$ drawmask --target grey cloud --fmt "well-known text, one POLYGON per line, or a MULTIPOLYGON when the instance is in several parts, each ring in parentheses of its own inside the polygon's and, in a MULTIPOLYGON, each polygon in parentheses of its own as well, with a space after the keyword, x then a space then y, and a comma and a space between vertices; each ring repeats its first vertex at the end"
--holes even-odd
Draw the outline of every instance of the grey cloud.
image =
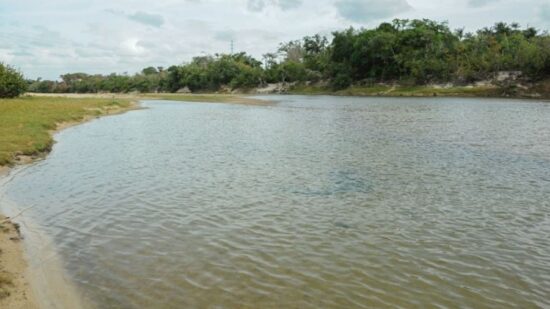
POLYGON ((364 22, 386 18, 409 10, 412 8, 406 0, 341 0, 335 4, 340 15, 348 20, 356 22, 364 22))
POLYGON ((139 23, 156 27, 161 27, 164 23, 164 19, 161 15, 157 14, 152 14, 141 11, 136 12, 136 13, 129 15, 128 16, 129 19, 139 23))
POLYGON ((103 12, 109 13, 115 15, 124 15, 124 12, 122 10, 112 9, 106 9, 102 11, 105 11, 103 12))
POLYGON ((33 26, 32 29, 34 30, 31 37, 28 41, 32 46, 37 47, 55 47, 59 46, 60 42, 63 42, 64 40, 60 33, 55 31, 52 31, 45 27, 39 26, 33 26))
POLYGON ((469 0, 468 3, 468 4, 470 7, 474 7, 476 8, 485 6, 491 3, 498 2, 501 0, 469 0))
POLYGON ((282 10, 286 10, 295 9, 301 6, 304 0, 248 0, 247 5, 248 10, 255 12, 259 12, 270 6, 276 7, 282 10))
POLYGON ((295 9, 301 6, 302 4, 302 0, 279 0, 278 2, 278 6, 283 10, 295 9))
POLYGON ((248 10, 255 12, 257 12, 261 11, 265 8, 266 4, 266 1, 264 0, 248 0, 247 6, 248 10))

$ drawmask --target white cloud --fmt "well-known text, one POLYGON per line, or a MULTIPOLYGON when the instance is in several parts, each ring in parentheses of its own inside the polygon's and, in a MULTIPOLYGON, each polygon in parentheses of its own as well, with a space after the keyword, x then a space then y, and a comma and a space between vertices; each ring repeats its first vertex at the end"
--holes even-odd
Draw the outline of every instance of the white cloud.
POLYGON ((143 55, 147 51, 139 39, 135 38, 130 38, 125 40, 120 44, 123 55, 130 56, 136 56, 143 55))

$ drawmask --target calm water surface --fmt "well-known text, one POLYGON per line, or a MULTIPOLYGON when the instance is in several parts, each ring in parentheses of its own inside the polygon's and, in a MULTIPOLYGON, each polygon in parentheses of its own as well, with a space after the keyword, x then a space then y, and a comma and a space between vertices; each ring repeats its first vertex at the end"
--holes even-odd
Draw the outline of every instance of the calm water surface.
POLYGON ((144 101, 148 109, 101 119, 62 131, 51 155, 44 161, 21 171, 5 187, 5 195, 23 208, 34 206, 26 214, 39 222, 52 237, 69 275, 83 291, 84 297, 100 308, 325 308, 419 307, 522 308, 550 308, 550 103, 468 99, 393 99, 284 96, 273 106, 252 106, 144 101))

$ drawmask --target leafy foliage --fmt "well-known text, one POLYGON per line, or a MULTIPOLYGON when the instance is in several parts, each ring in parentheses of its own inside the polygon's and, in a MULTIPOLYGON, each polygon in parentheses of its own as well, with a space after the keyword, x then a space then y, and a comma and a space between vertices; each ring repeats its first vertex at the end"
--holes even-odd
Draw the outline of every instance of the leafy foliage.
POLYGON ((12 98, 16 97, 25 92, 27 88, 27 84, 24 79, 21 73, 11 67, 0 62, 0 98, 12 98))

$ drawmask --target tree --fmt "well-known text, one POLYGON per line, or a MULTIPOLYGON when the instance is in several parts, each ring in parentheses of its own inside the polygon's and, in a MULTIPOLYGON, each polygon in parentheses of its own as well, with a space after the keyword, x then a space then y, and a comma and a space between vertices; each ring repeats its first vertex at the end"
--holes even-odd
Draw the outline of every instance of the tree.
MULTIPOLYGON (((159 71, 157 71, 157 68, 151 66, 146 68, 145 67, 142 71, 142 74, 145 75, 154 75, 159 73, 159 71)), ((163 67, 158 67, 161 68, 163 67)))
POLYGON ((285 43, 281 43, 279 47, 278 52, 284 55, 285 61, 301 62, 303 59, 305 52, 304 48, 302 45, 301 41, 297 40, 296 41, 292 41, 285 43))
POLYGON ((13 98, 18 96, 25 92, 27 88, 27 83, 24 78, 22 74, 12 67, 0 62, 0 98, 13 98))
POLYGON ((232 89, 241 88, 252 88, 257 86, 262 83, 262 72, 260 68, 252 67, 248 66, 244 64, 239 64, 239 71, 238 75, 231 80, 230 85, 232 89))
POLYGON ((327 38, 318 34, 312 36, 307 36, 303 38, 303 46, 304 52, 303 61, 306 68, 310 70, 316 71, 320 73, 326 69, 329 61, 329 47, 327 38))

